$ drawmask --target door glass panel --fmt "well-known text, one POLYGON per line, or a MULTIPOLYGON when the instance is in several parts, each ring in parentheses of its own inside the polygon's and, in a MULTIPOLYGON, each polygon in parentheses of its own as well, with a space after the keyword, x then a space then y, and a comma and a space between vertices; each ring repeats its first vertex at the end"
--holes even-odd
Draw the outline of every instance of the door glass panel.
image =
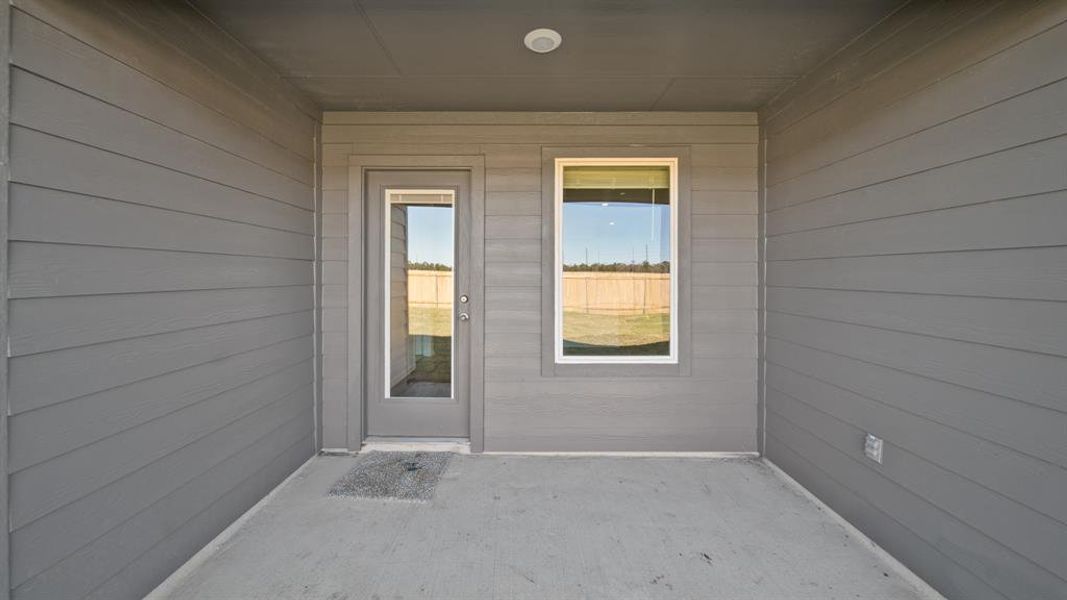
POLYGON ((386 253, 386 283, 385 322, 389 324, 385 344, 387 397, 452 397, 453 359, 454 190, 389 190, 387 194, 386 240, 389 247, 386 253))

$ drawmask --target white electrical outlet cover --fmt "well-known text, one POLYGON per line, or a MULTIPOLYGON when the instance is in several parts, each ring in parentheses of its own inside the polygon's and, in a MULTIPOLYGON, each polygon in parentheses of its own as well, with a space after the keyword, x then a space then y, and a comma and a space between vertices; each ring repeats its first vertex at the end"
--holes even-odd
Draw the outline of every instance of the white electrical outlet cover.
POLYGON ((882 463, 883 449, 884 443, 882 439, 868 433, 865 438, 864 451, 865 455, 872 460, 880 464, 882 463))

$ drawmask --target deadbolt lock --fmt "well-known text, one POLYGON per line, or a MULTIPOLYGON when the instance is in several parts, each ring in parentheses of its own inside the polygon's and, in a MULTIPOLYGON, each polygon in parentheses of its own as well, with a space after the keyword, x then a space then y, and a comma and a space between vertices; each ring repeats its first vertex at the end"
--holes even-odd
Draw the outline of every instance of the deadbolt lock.
POLYGON ((465 304, 469 302, 469 297, 466 295, 461 295, 459 299, 461 303, 465 304))

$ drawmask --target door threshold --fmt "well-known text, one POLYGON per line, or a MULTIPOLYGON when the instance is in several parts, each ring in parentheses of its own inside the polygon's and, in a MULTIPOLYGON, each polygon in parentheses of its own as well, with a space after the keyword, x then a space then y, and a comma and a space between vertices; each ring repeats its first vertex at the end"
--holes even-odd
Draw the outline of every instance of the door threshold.
POLYGON ((460 454, 470 454, 469 438, 425 438, 395 437, 367 437, 359 452, 387 451, 400 452, 450 452, 460 454))

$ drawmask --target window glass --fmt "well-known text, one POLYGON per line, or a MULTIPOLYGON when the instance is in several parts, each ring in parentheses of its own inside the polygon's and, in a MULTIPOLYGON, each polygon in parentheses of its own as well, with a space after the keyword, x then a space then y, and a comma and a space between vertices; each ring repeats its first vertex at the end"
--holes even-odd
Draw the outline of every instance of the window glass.
POLYGON ((389 212, 386 263, 388 278, 386 289, 388 334, 385 354, 388 358, 386 397, 451 397, 453 332, 452 328, 454 244, 454 192, 428 190, 424 191, 390 191, 387 195, 389 212))
POLYGON ((557 267, 559 336, 556 353, 564 359, 581 357, 666 359, 672 356, 672 296, 674 292, 672 260, 671 165, 589 165, 563 165, 562 172, 562 196, 559 202, 559 258, 557 267))

